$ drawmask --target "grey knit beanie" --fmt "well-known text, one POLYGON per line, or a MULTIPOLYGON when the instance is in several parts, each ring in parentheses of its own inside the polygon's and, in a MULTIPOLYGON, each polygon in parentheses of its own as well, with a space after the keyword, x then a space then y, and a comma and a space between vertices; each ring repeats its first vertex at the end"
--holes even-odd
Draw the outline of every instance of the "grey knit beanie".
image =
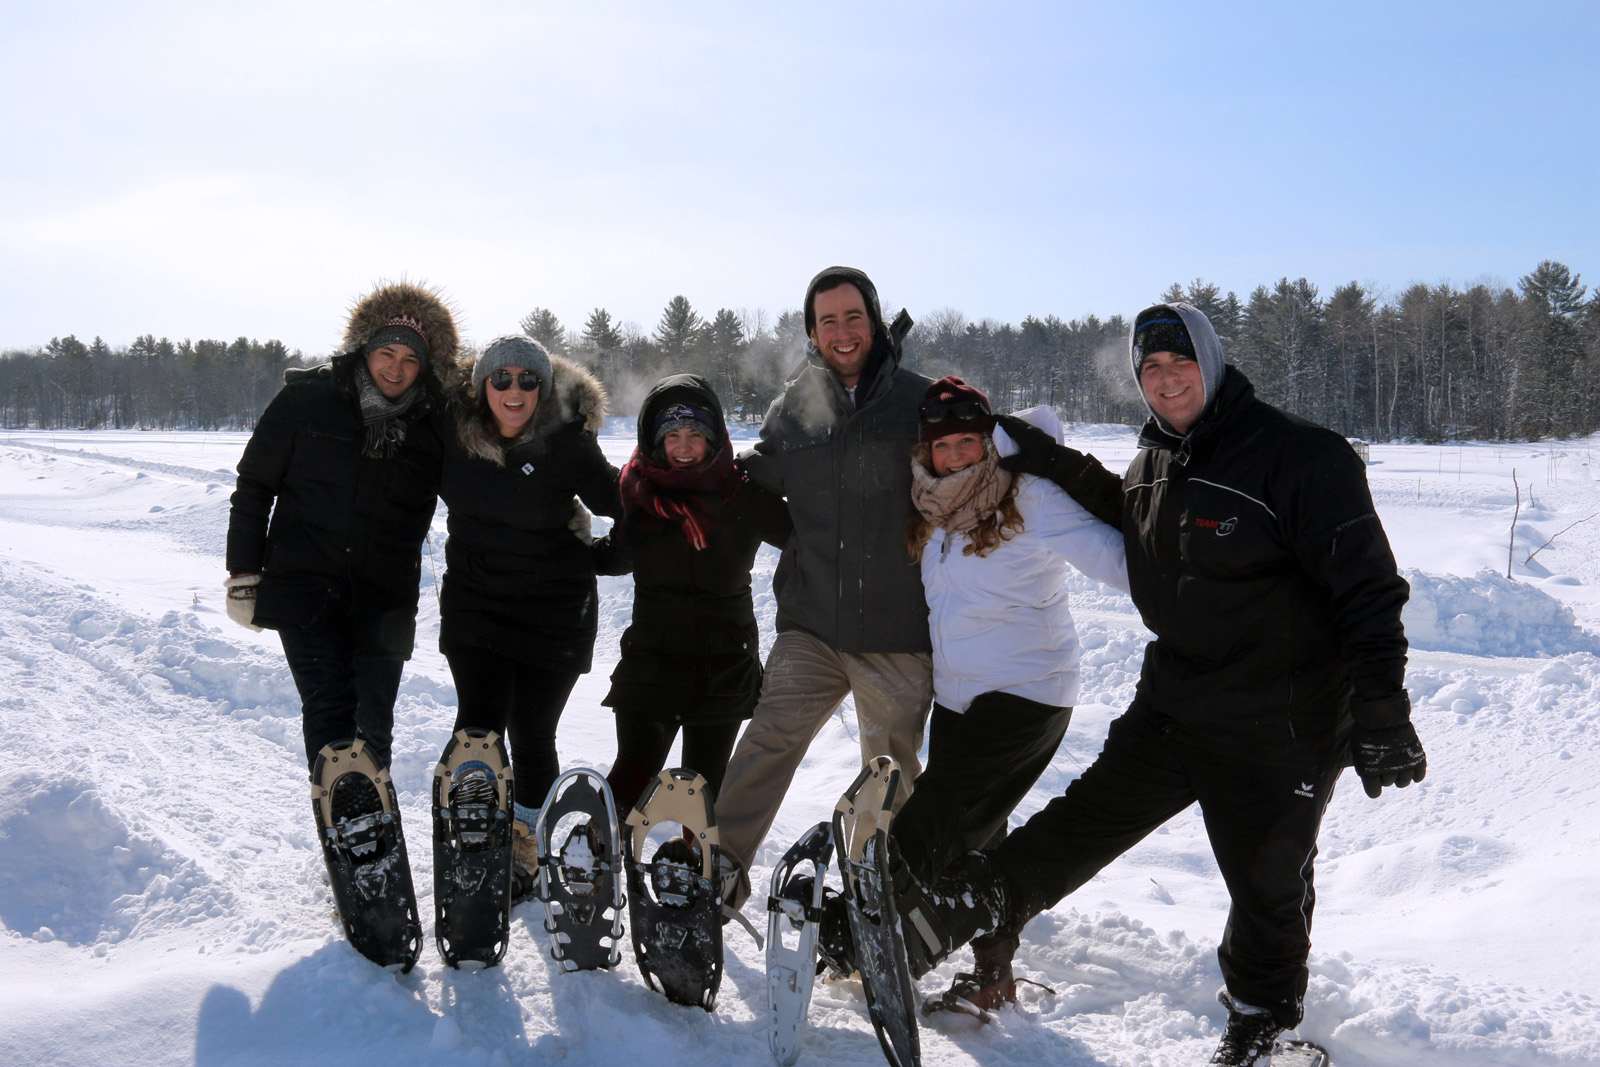
POLYGON ((509 367, 519 367, 535 373, 541 381, 541 398, 550 396, 553 379, 549 352, 537 341, 525 335, 515 334, 502 336, 492 340, 478 357, 473 367, 472 380, 474 391, 481 393, 485 380, 497 370, 509 367))

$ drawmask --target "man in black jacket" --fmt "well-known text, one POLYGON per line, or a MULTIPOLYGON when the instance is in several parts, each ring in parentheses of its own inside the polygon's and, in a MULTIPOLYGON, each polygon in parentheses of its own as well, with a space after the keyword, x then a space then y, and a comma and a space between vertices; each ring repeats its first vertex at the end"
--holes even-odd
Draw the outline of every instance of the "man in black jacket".
POLYGON ((452 375, 459 341, 451 313, 434 291, 402 282, 381 287, 355 305, 340 350, 328 365, 287 374, 286 384, 263 413, 238 465, 226 546, 228 615, 245 626, 277 630, 302 700, 304 742, 309 766, 329 742, 361 737, 381 767, 389 764, 394 705, 403 663, 413 652, 420 577, 420 548, 434 516, 443 456, 442 386, 452 375))
POLYGON ((904 904, 907 939, 919 974, 978 932, 1014 933, 1168 820, 1197 801, 1232 903, 1219 951, 1229 1023, 1213 1064, 1265 1064, 1276 1036, 1300 1023, 1307 981, 1317 832, 1339 772, 1353 761, 1369 796, 1423 779, 1427 761, 1409 718, 1401 611, 1408 594, 1371 501, 1362 464, 1344 438, 1259 401, 1245 376, 1225 361, 1207 317, 1189 304, 1152 306, 1137 317, 1130 339, 1132 368, 1152 415, 1124 480, 1012 418, 1001 422, 1022 449, 1007 465, 1057 481, 1096 515, 1123 528, 1133 601, 1153 634, 1132 706, 1112 724, 1101 755, 1075 782, 991 853, 973 853, 928 892, 913 886, 904 904))

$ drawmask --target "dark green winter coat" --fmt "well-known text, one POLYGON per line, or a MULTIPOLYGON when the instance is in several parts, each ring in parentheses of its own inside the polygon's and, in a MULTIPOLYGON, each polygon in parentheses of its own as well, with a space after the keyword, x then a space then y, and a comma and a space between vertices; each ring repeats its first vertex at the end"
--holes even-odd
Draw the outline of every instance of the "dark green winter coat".
POLYGON ((910 559, 904 539, 912 515, 910 454, 919 434, 918 408, 932 380, 900 366, 900 351, 880 324, 874 337, 873 358, 852 396, 814 350, 768 411, 757 446, 740 459, 753 481, 786 498, 794 527, 774 578, 778 630, 804 629, 840 652, 851 653, 930 653, 927 613, 919 566, 910 559))

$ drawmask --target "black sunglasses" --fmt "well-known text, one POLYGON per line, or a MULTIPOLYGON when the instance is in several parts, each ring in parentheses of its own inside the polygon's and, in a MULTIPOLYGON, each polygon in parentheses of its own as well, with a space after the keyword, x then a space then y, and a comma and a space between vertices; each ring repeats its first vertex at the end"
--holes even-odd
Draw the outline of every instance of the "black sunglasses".
MULTIPOLYGON (((515 380, 518 388, 525 392, 534 392, 541 386, 541 379, 536 372, 524 370, 517 375, 515 380)), ((513 378, 509 370, 500 369, 493 372, 488 379, 489 384, 497 391, 506 391, 512 386, 513 378)))
POLYGON ((925 401, 919 407, 919 415, 922 422, 939 422, 951 418, 962 421, 969 421, 987 417, 991 414, 980 401, 969 399, 952 401, 925 401))

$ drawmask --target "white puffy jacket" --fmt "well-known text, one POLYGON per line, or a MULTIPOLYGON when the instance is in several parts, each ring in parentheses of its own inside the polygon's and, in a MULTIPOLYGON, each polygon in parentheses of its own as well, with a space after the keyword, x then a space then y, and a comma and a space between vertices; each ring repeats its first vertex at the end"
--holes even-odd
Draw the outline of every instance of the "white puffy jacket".
POLYGON ((962 713, 981 693, 999 690, 1052 706, 1071 706, 1078 700, 1080 647, 1064 586, 1069 562, 1087 576, 1121 590, 1129 589, 1122 532, 1096 520, 1053 482, 1019 474, 1015 500, 1024 520, 1024 530, 983 557, 962 554, 969 538, 935 529, 922 557, 921 569, 928 607, 933 651, 935 699, 943 706, 962 713))

